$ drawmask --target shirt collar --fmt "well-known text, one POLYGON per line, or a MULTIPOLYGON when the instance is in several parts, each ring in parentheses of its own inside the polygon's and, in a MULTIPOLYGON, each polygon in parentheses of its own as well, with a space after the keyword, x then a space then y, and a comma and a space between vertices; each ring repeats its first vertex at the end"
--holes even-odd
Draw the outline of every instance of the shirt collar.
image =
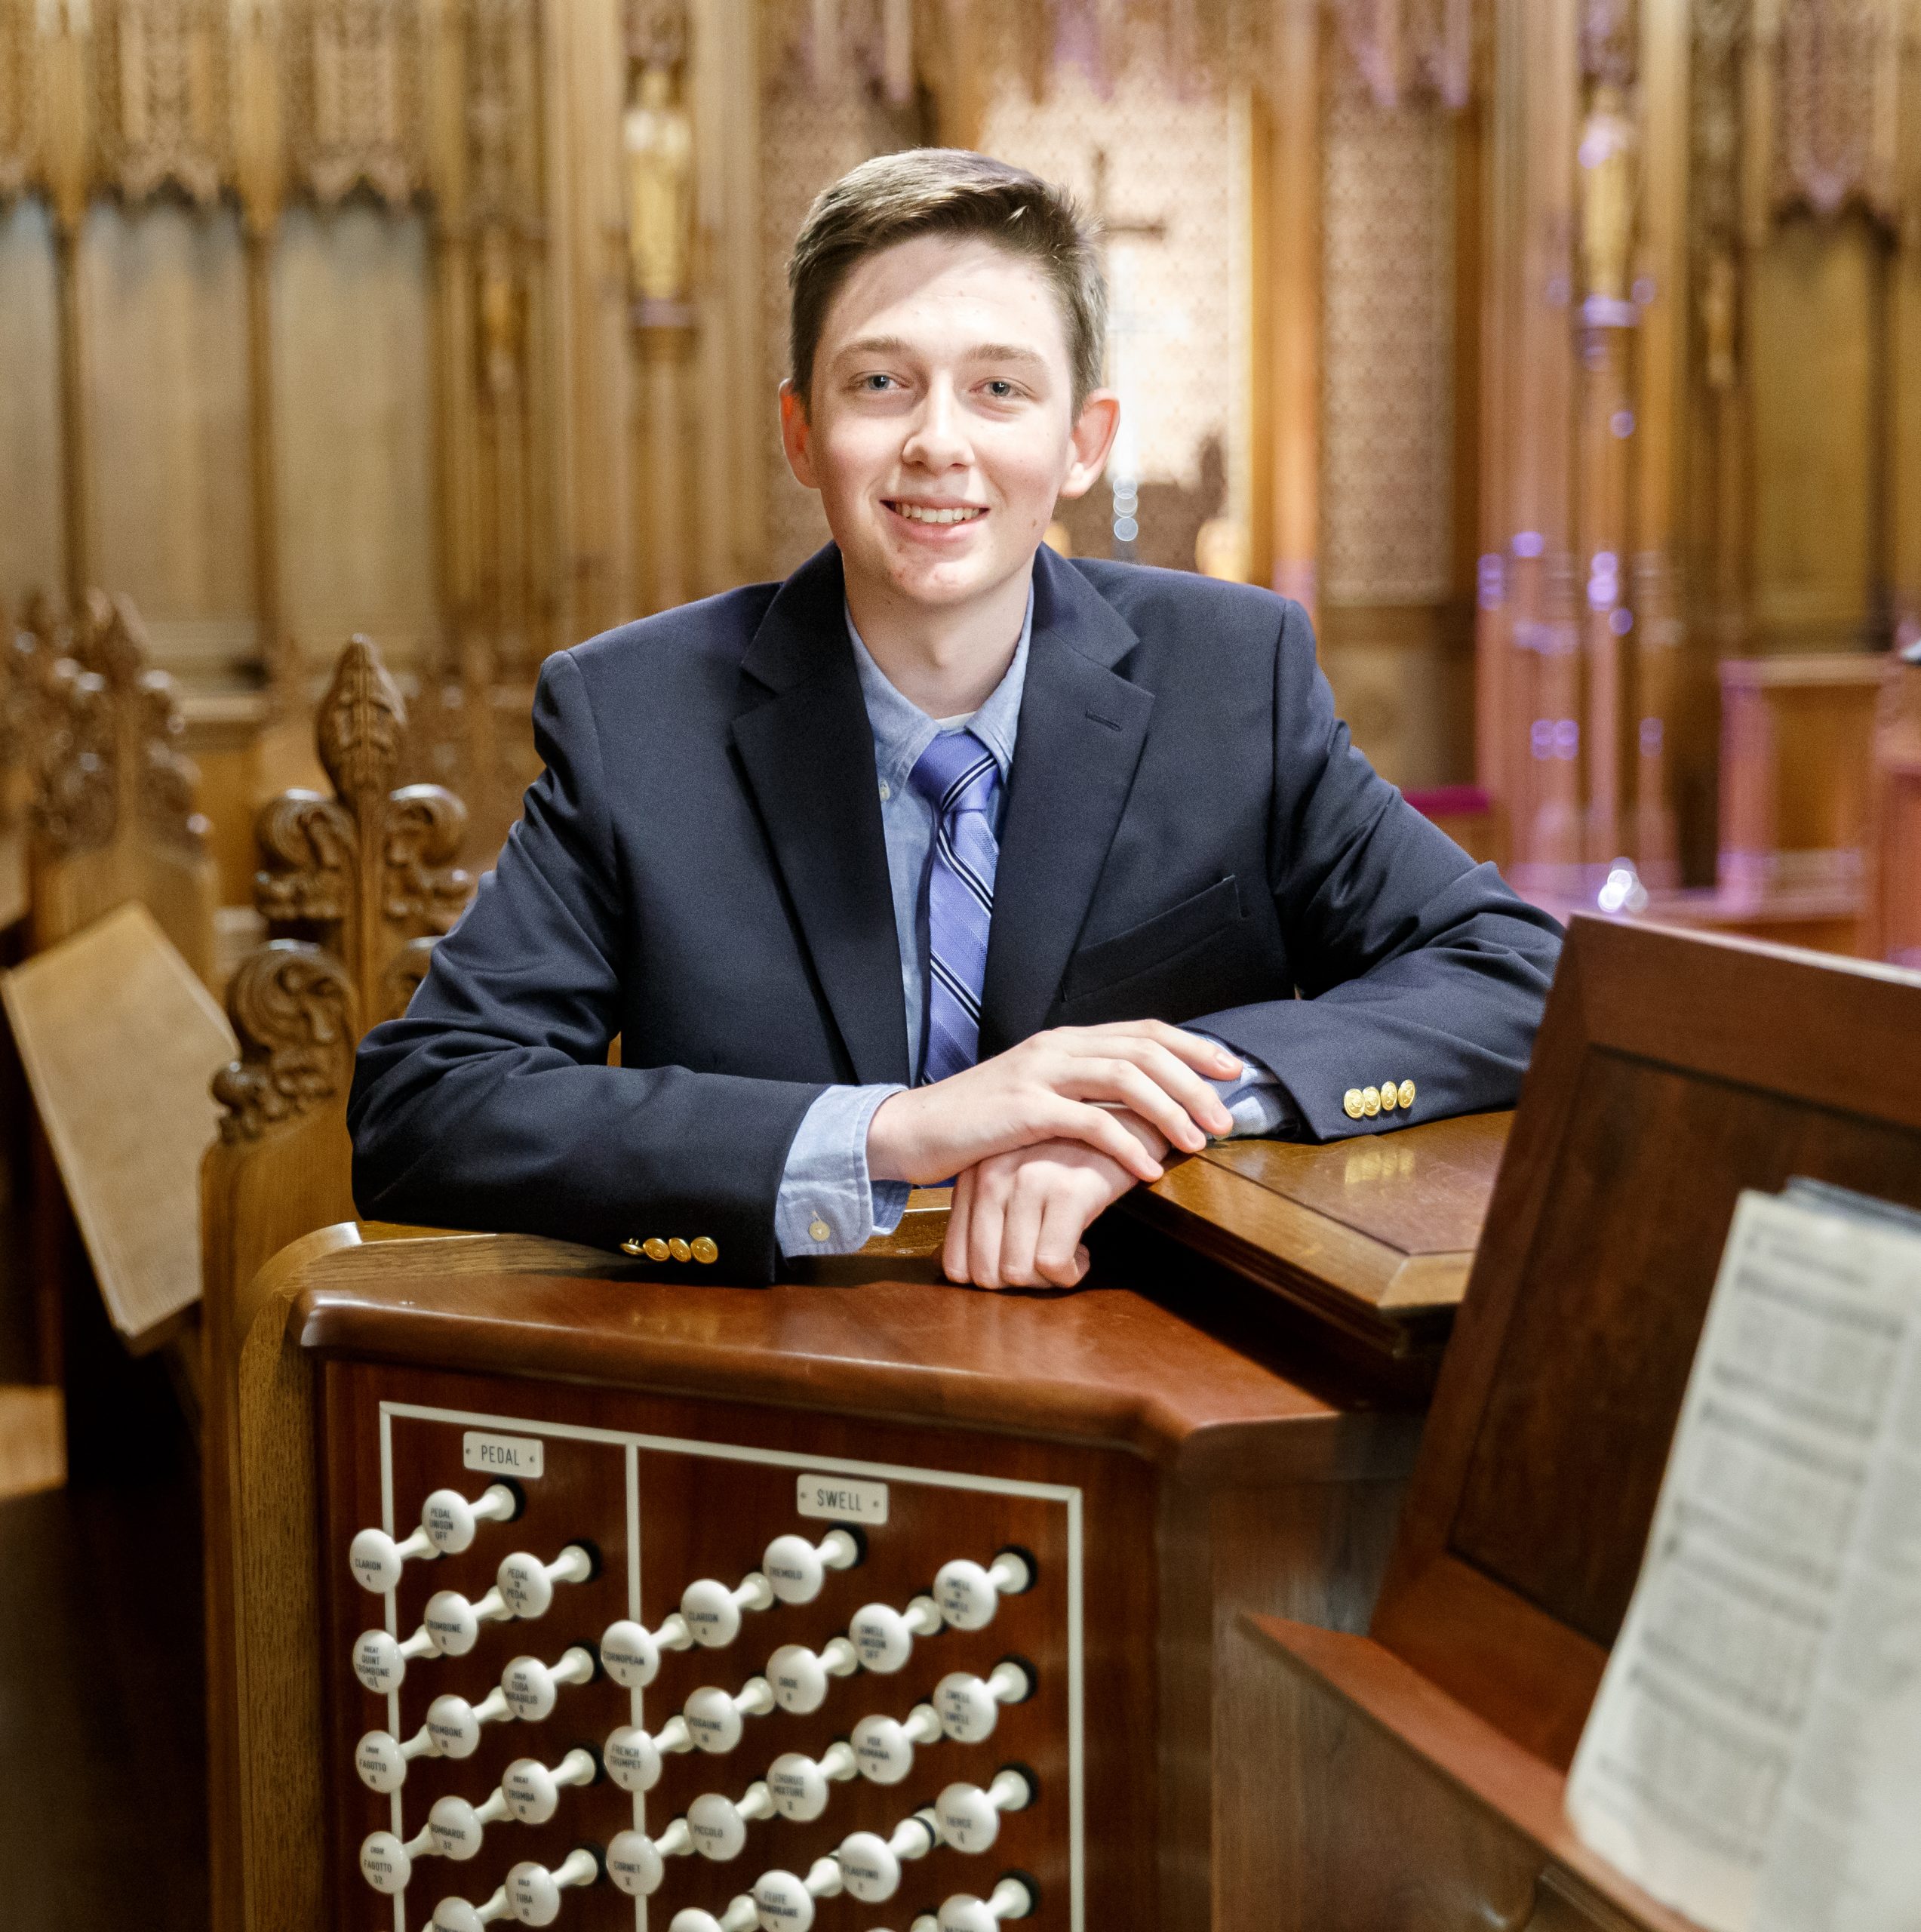
MULTIPOLYGON (((914 765, 939 731, 939 725, 897 689, 871 657, 847 609, 844 617, 874 742, 878 773, 893 789, 905 784, 914 765)), ((1020 637, 1013 657, 1002 679, 966 724, 994 755, 1004 785, 1011 768, 1033 626, 1034 594, 1031 583, 1020 637)))

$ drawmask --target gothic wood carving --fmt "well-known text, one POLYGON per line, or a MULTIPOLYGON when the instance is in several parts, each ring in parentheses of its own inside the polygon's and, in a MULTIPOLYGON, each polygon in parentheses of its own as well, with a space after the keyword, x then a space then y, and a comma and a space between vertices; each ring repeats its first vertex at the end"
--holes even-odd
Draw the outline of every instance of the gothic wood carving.
POLYGON ((0 205, 23 192, 29 186, 35 140, 33 101, 35 54, 33 12, 26 5, 0 5, 0 205))
POLYGON ((393 207, 409 202, 424 186, 421 11, 420 0, 294 0, 284 25, 291 151, 296 176, 306 190, 324 206, 337 204, 361 188, 393 207))
POLYGON ((204 207, 216 202, 230 167, 230 80, 227 0, 118 0, 98 10, 94 42, 96 134, 105 179, 128 202, 139 201, 171 186, 204 207))
POLYGON ((257 949, 241 962, 229 984, 226 1005, 241 1054, 214 1078, 213 1092, 224 1110, 220 1126, 223 1139, 230 1143, 258 1140, 265 1131, 345 1095, 359 1028, 355 991, 341 963, 317 946, 303 942, 276 940, 257 949))
POLYGON ((406 942, 446 932, 464 905, 471 881, 455 864, 466 820, 460 800, 437 784, 394 788, 406 741, 407 710, 373 643, 358 636, 343 651, 316 719, 316 746, 336 795, 287 792, 264 808, 257 827, 265 864, 256 881, 258 908, 277 934, 316 940, 343 964, 361 1014, 378 1016, 386 1011, 388 962, 406 942))

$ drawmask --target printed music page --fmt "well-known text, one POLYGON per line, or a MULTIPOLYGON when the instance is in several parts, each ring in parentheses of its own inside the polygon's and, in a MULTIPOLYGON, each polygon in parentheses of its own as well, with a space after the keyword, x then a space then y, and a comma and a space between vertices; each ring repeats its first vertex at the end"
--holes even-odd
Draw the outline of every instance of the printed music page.
POLYGON ((1640 1580, 1569 1776, 1567 1810, 1583 1840, 1657 1897, 1717 1932, 1916 1931, 1921 1774, 1921 1236, 1897 1220, 1849 1212, 1843 1198, 1811 1189, 1801 1198, 1745 1194, 1738 1205, 1685 1400, 1640 1580))

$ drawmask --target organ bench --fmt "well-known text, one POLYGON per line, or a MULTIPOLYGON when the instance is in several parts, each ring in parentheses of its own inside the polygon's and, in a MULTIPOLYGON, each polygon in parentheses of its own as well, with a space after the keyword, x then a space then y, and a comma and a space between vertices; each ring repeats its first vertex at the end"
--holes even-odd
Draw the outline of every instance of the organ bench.
POLYGON ((241 1752, 238 1816, 247 1924, 261 1932, 461 1932, 491 1923, 708 1931, 976 1932, 1019 1918, 1050 1932, 1252 1927, 1266 1921, 1248 1844, 1262 1800, 1237 1771, 1268 1754, 1226 1658, 1243 1612, 1362 1628, 1385 1561, 1446 1308, 1458 1293, 1505 1128, 1492 1118, 1329 1149, 1231 1146, 1173 1171, 1134 1217, 1109 1217, 1089 1285, 1071 1294, 974 1294, 939 1281, 929 1233, 767 1290, 639 1278, 618 1257, 518 1237, 458 1236, 361 1244, 351 1226, 325 1230, 282 1252, 257 1283, 240 1386, 241 1752))

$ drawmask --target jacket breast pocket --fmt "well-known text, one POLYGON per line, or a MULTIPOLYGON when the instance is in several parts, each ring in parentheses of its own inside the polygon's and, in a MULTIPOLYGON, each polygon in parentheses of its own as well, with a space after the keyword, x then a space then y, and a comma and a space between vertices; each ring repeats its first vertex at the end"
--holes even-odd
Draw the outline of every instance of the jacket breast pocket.
POLYGON ((1062 1001, 1070 1005, 1142 976, 1176 967, 1189 955, 1195 955, 1239 924, 1242 916, 1237 876, 1231 875, 1163 912, 1108 939, 1080 949, 1070 958, 1062 984, 1062 1001))

